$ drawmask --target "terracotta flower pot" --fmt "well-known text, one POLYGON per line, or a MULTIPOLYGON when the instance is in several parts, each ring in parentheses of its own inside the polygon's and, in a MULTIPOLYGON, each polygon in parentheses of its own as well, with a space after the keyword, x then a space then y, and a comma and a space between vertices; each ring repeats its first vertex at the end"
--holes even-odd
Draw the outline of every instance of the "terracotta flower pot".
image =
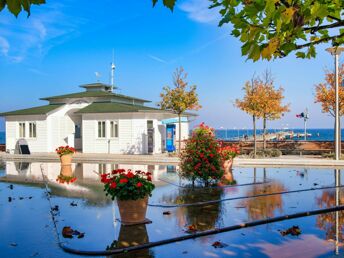
POLYGON ((134 223, 132 224, 139 223, 143 223, 146 219, 146 215, 148 200, 148 196, 144 197, 146 198, 135 200, 117 200, 117 202, 122 223, 134 223))
POLYGON ((61 167, 60 174, 63 176, 68 177, 72 177, 73 175, 72 167, 70 163, 69 166, 67 163, 66 165, 62 165, 61 167))
POLYGON ((73 154, 68 154, 60 156, 61 165, 71 165, 73 154))

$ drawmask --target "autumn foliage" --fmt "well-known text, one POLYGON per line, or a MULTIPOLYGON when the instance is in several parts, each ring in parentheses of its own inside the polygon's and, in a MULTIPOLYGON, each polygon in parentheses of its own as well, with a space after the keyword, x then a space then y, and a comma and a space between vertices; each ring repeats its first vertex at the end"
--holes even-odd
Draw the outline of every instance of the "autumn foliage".
MULTIPOLYGON (((330 71, 326 71, 325 78, 325 82, 315 85, 315 103, 320 103, 322 108, 322 112, 325 113, 329 113, 333 116, 335 116, 335 75, 334 73, 330 71)), ((344 89, 343 87, 339 87, 338 91, 339 95, 339 110, 340 115, 344 115, 344 89)), ((342 64, 339 69, 339 83, 340 85, 344 78, 344 64, 342 64)))
POLYGON ((182 67, 177 69, 173 75, 173 80, 174 88, 170 88, 169 86, 165 86, 162 93, 160 94, 161 100, 158 105, 163 109, 172 111, 178 115, 179 125, 179 144, 178 149, 180 152, 181 146, 181 116, 185 111, 190 110, 197 110, 201 108, 199 104, 198 98, 198 94, 196 92, 196 85, 189 86, 187 79, 187 74, 182 67))

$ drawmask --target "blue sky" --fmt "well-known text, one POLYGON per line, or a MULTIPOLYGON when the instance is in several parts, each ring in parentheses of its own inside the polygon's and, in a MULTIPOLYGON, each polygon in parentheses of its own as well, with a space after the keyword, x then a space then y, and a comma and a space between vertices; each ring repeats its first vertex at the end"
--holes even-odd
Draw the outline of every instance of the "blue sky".
MULTIPOLYGON (((325 68, 333 69, 333 58, 325 50, 328 45, 319 46, 317 58, 310 60, 296 59, 293 54, 286 58, 268 62, 266 61, 252 62, 241 56, 240 42, 230 35, 230 26, 217 27, 219 17, 215 10, 207 10, 208 0, 180 0, 173 13, 160 5, 153 9, 150 0, 138 0, 117 1, 107 0, 97 1, 66 0, 68 1, 50 1, 45 5, 32 8, 32 14, 28 19, 23 12, 17 19, 6 10, 0 13, 0 79, 1 91, 0 112, 46 104, 38 98, 80 91, 78 85, 96 81, 95 71, 102 73, 100 81, 108 83, 112 50, 114 48, 116 69, 115 79, 116 85, 120 88, 119 93, 151 100, 153 105, 159 101, 159 94, 163 86, 172 84, 171 80, 172 74, 177 67, 183 66, 188 73, 190 83, 197 85, 202 108, 195 123, 203 121, 214 127, 238 128, 251 127, 251 118, 233 106, 233 100, 243 97, 242 86, 254 73, 259 74, 270 68, 277 85, 285 88, 285 102, 291 104, 291 111, 280 120, 267 123, 269 127, 280 128, 287 125, 291 128, 299 128, 303 126, 303 121, 294 117, 307 107, 310 112, 309 128, 332 128, 334 119, 321 112, 320 105, 314 103, 314 84, 323 81, 325 68)), ((0 123, 0 130, 4 130, 3 119, 0 123)))

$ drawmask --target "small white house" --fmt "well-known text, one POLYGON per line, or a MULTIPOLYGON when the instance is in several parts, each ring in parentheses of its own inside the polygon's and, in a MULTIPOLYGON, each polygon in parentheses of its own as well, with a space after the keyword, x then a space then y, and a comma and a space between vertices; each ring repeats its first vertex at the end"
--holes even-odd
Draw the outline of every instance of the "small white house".
MULTIPOLYGON (((41 98, 50 103, 42 106, 8 112, 0 113, 5 118, 6 130, 6 149, 10 152, 18 152, 18 142, 21 138, 26 140, 31 152, 54 152, 57 146, 71 145, 81 152, 86 153, 146 154, 162 153, 167 149, 171 152, 175 147, 175 139, 178 139, 178 124, 166 123, 167 119, 175 119, 176 113, 146 106, 147 100, 114 93, 112 86, 101 83, 93 83, 79 86, 85 89, 85 91, 64 95, 41 98)), ((182 139, 187 139, 189 130, 189 117, 193 114, 184 114, 182 126, 182 139)))

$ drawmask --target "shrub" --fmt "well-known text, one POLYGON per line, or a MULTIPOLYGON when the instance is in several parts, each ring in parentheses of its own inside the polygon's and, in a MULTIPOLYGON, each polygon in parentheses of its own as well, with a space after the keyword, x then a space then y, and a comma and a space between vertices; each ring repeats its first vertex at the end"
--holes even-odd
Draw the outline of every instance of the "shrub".
POLYGON ((221 147, 220 143, 216 140, 213 129, 207 126, 202 123, 193 132, 191 137, 186 141, 185 148, 180 154, 181 162, 181 169, 180 173, 181 177, 186 178, 193 181, 198 180, 207 185, 211 182, 219 180, 223 175, 223 161, 221 153, 221 147))
MULTIPOLYGON (((265 158, 278 157, 282 155, 282 152, 280 150, 276 149, 267 149, 265 150, 258 150, 256 153, 256 157, 261 158, 265 158)), ((252 150, 249 154, 249 157, 252 158, 254 157, 254 153, 252 150)))

